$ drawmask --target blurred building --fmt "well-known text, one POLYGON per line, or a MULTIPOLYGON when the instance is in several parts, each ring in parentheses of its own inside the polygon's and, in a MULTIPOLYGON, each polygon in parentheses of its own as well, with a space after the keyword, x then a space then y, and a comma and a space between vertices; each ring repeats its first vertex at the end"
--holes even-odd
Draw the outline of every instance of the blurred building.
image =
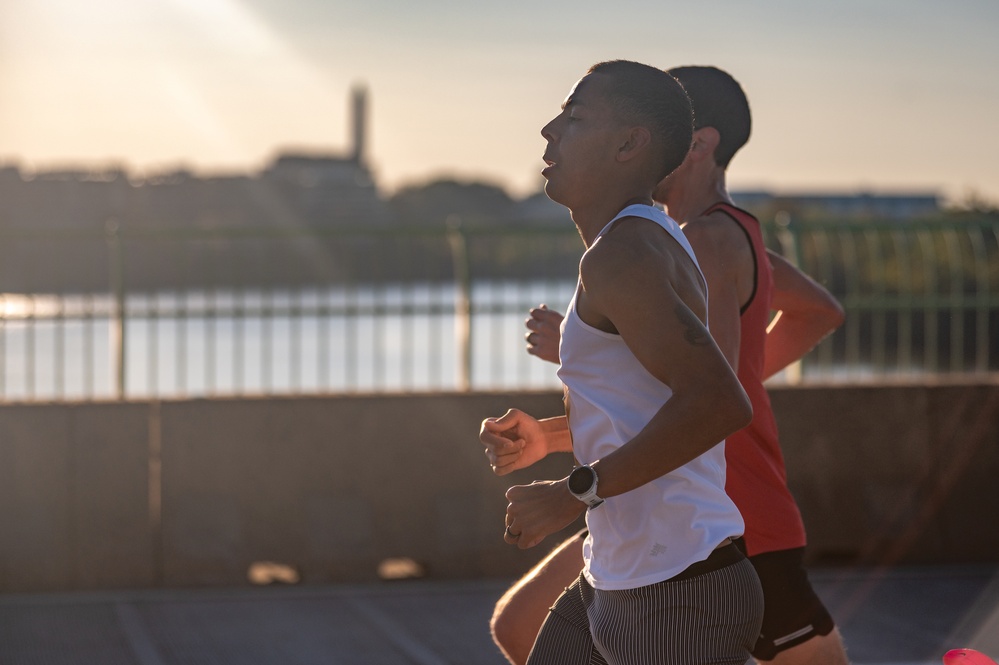
POLYGON ((351 146, 345 154, 318 153, 309 151, 291 151, 281 153, 258 177, 262 185, 271 188, 285 199, 294 203, 295 212, 311 222, 320 224, 352 222, 356 225, 361 224, 383 223, 388 220, 388 214, 375 184, 366 156, 367 130, 367 91, 356 86, 351 92, 351 146))
POLYGON ((916 192, 882 193, 860 192, 824 193, 776 193, 760 190, 732 191, 733 200, 736 204, 763 219, 771 219, 778 213, 787 213, 793 218, 816 218, 849 220, 880 219, 907 220, 938 215, 941 211, 940 196, 934 192, 916 192))
POLYGON ((367 92, 362 88, 355 88, 351 95, 350 146, 343 154, 330 152, 282 151, 258 173, 198 175, 184 168, 140 176, 117 166, 105 168, 60 168, 27 173, 16 164, 0 165, 0 229, 102 229, 110 218, 123 227, 150 227, 211 228, 277 226, 303 227, 358 226, 386 224, 391 218, 375 183, 365 153, 367 126, 367 92))

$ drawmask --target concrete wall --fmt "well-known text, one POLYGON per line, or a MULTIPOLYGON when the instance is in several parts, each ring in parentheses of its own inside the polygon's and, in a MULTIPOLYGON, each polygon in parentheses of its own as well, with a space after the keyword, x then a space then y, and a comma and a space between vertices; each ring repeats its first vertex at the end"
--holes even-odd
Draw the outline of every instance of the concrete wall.
MULTIPOLYGON (((480 420, 513 405, 540 416, 560 414, 560 394, 546 393, 243 399, 140 403, 0 405, 0 591, 23 591, 245 584, 251 563, 268 560, 294 566, 305 583, 374 580, 379 562, 392 557, 411 557, 433 577, 464 578, 517 575, 550 549, 550 543, 524 553, 501 542, 506 487, 512 484, 565 476, 572 463, 568 455, 555 456, 532 470, 497 479, 488 469, 476 437, 480 420)), ((776 388, 771 394, 783 435, 791 487, 800 503, 810 538, 811 560, 876 564, 999 561, 999 529, 993 529, 999 502, 999 383, 833 388, 776 388)))
POLYGON ((784 447, 790 488, 800 504, 809 537, 809 558, 814 562, 859 562, 876 565, 983 562, 999 562, 999 383, 914 386, 784 389, 770 391, 784 447))

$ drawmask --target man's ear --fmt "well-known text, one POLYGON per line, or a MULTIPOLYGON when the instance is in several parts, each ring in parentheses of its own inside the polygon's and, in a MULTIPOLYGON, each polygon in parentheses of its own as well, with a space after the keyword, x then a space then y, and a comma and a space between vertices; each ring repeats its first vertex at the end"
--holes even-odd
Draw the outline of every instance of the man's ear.
POLYGON ((632 160, 644 151, 651 143, 651 133, 648 128, 641 126, 634 126, 628 130, 619 146, 617 156, 618 160, 623 162, 632 160))
POLYGON ((690 152, 690 158, 695 161, 700 161, 706 158, 714 159, 715 151, 720 141, 720 135, 717 129, 713 127, 704 127, 694 131, 693 136, 693 140, 690 152))

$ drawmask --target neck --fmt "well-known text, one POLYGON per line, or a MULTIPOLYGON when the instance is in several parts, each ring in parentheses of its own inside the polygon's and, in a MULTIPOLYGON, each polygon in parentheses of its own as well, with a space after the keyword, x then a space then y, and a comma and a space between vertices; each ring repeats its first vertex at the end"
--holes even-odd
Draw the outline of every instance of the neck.
POLYGON ((670 216, 680 224, 686 223, 699 216, 711 206, 719 202, 733 203, 727 190, 725 169, 715 166, 700 177, 692 178, 686 186, 670 192, 668 199, 667 211, 670 216))
POLYGON ((603 199, 608 202, 582 208, 570 209, 571 216, 587 249, 591 246, 602 229, 622 210, 630 205, 638 204, 653 205, 651 194, 640 194, 636 195, 603 199))

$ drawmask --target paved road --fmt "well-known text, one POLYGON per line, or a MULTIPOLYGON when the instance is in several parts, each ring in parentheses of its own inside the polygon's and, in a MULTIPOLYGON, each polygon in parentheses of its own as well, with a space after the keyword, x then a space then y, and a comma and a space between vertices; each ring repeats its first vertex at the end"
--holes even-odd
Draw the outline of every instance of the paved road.
MULTIPOLYGON (((507 585, 505 579, 466 582, 416 581, 361 586, 277 587, 237 589, 169 590, 0 596, 0 665, 503 665, 503 661, 489 639, 486 624, 493 602, 507 585)), ((841 625, 854 664, 940 664, 942 654, 953 647, 972 647, 999 658, 999 566, 910 568, 891 570, 823 569, 811 573, 814 583, 841 625)))

